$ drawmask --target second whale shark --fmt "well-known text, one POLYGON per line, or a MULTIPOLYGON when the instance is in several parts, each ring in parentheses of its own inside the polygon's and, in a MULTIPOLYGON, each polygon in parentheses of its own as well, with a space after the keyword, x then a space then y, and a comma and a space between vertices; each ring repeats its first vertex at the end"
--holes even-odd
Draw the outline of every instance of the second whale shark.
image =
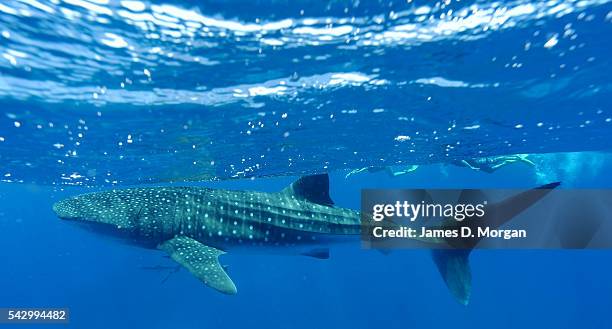
MULTIPOLYGON (((161 249, 205 284, 223 293, 235 294, 238 290, 224 267, 220 264, 219 257, 227 252, 255 251, 292 253, 328 259, 330 244, 350 240, 357 240, 361 232, 361 221, 359 211, 335 207, 329 195, 329 179, 327 174, 302 177, 278 193, 224 190, 199 187, 160 187, 123 189, 85 194, 59 201, 53 205, 53 209, 59 218, 87 224, 98 231, 120 237, 146 248, 161 249)), ((436 250, 431 254, 445 282, 454 296, 463 304, 467 304, 470 296, 471 278, 468 257, 473 244, 462 250, 436 250)), ((530 190, 488 207, 491 213, 496 213, 498 227, 539 200, 559 184, 550 184, 543 188, 530 190)), ((443 244, 439 247, 448 247, 448 242, 442 240, 430 242, 443 244)))

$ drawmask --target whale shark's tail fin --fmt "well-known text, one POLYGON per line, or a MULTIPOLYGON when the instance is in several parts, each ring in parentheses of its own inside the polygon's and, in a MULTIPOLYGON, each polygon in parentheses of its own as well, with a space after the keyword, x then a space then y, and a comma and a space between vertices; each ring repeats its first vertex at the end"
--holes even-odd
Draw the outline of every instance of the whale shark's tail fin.
MULTIPOLYGON (((451 249, 442 249, 432 250, 432 257, 445 283, 452 294, 461 304, 468 305, 471 291, 471 272, 469 264, 469 255, 473 249, 483 238, 476 235, 473 239, 457 239, 447 240, 451 249)), ((444 227, 449 229, 467 225, 474 233, 483 222, 492 230, 498 228, 537 202, 560 184, 559 182, 549 184, 517 194, 498 203, 490 204, 485 207, 485 217, 477 220, 459 222, 452 220, 444 227)), ((480 190, 464 190, 459 199, 458 203, 478 203, 485 199, 480 190)))
POLYGON ((432 252, 432 257, 446 285, 451 293, 461 304, 466 305, 468 304, 471 292, 471 271, 469 263, 469 255, 471 251, 470 249, 434 249, 432 252))

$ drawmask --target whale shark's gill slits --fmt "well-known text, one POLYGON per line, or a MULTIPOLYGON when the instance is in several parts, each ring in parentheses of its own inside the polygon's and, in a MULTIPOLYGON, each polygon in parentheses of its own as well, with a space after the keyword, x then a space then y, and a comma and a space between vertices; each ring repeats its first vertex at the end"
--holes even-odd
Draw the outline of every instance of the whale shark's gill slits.
POLYGON ((143 225, 141 216, 144 206, 140 206, 136 212, 129 218, 130 226, 135 234, 141 234, 148 238, 149 236, 150 238, 150 232, 148 232, 146 225, 143 225))

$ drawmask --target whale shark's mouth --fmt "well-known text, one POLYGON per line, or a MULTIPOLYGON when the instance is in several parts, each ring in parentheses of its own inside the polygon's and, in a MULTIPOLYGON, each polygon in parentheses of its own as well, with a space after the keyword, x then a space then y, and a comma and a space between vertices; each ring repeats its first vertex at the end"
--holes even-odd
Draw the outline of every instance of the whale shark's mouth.
POLYGON ((76 199, 67 199, 65 200, 59 201, 53 204, 52 208, 58 218, 65 220, 84 221, 88 220, 87 215, 86 217, 87 212, 86 205, 76 199))
POLYGON ((75 197, 56 202, 52 207, 57 217, 68 222, 73 227, 87 231, 94 234, 104 236, 108 238, 112 238, 120 242, 132 245, 144 246, 148 248, 155 247, 149 245, 148 241, 142 241, 133 236, 133 230, 128 226, 122 226, 116 223, 106 222, 100 217, 98 212, 88 199, 80 197, 75 197))

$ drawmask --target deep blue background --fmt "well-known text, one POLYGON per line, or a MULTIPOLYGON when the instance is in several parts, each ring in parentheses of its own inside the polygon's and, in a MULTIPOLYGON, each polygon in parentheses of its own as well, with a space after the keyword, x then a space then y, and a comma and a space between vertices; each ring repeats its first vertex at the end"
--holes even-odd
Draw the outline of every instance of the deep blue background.
MULTIPOLYGON (((423 41, 399 38, 371 47, 347 36, 368 40, 367 33, 397 32, 397 28, 419 21, 415 15, 380 21, 374 18, 437 3, 429 1, 382 0, 321 2, 306 0, 191 0, 145 1, 148 5, 168 2, 232 24, 295 19, 291 28, 268 32, 267 38, 288 38, 282 46, 264 46, 259 32, 238 34, 211 26, 212 35, 201 30, 193 37, 152 38, 132 21, 113 14, 98 21, 89 19, 92 10, 64 2, 46 3, 56 11, 52 14, 21 1, 0 0, 3 7, 29 10, 0 17, 0 120, 0 179, 41 185, 0 184, 0 307, 70 307, 72 328, 283 328, 333 329, 348 328, 612 328, 612 251, 475 251, 471 257, 474 282, 470 306, 464 307, 451 298, 427 251, 398 251, 386 256, 354 244, 334 248, 330 261, 285 256, 228 254, 222 258, 240 291, 235 297, 218 294, 181 269, 162 284, 168 272, 147 270, 142 267, 175 265, 160 252, 135 248, 96 236, 58 220, 50 208, 54 202, 92 189, 45 187, 53 183, 122 185, 193 178, 278 175, 371 165, 440 161, 490 154, 610 149, 612 52, 610 3, 569 3, 572 14, 555 14, 556 1, 541 2, 461 0, 433 13, 415 29, 420 33, 447 26, 441 14, 472 7, 490 11, 476 27, 423 41), (305 26, 302 16, 320 19, 315 27, 354 25, 354 34, 332 36, 328 43, 308 43, 317 35, 294 33, 305 26), (541 8, 533 15, 519 15, 496 27, 485 22, 522 3, 541 8), (288 80, 289 92, 245 98, 231 96, 236 87, 244 92, 255 87, 277 87, 288 80), (133 48, 112 48, 101 43, 108 32, 121 37, 133 48), (83 15, 84 19, 70 19, 59 13, 65 8, 83 15), (180 58, 199 56, 216 65, 204 65, 180 58), (367 82, 333 78, 338 73, 349 74, 367 82), (9 50, 25 54, 10 61, 9 50), (553 37, 559 40, 553 48, 545 46, 553 37)), ((524 165, 510 166, 492 175, 450 166, 432 165, 404 177, 390 178, 383 173, 360 175, 345 181, 343 172, 332 173, 332 195, 338 206, 358 209, 361 188, 470 187, 530 187, 560 179, 566 187, 612 187, 612 157, 594 154, 535 156, 539 173, 524 165)), ((203 183, 215 187, 278 191, 296 177, 203 183)), ((149 26, 160 29, 165 26, 149 19, 149 26)), ((119 10, 116 1, 107 6, 119 10)))
MULTIPOLYGON (((222 258, 238 287, 238 296, 226 296, 206 287, 184 270, 174 274, 162 285, 166 272, 146 270, 141 266, 175 265, 160 252, 140 249, 102 238, 58 220, 51 210, 52 203, 64 197, 84 192, 81 188, 55 192, 52 188, 2 183, 0 190, 0 307, 70 307, 72 328, 418 328, 427 327, 482 328, 612 328, 610 313, 612 306, 612 251, 475 251, 471 257, 474 282, 471 303, 467 308, 457 303, 447 291, 427 251, 398 251, 388 256, 369 250, 363 250, 358 243, 333 249, 331 259, 325 261, 302 257, 228 254, 222 258)), ((507 167, 491 175, 456 167, 435 165, 421 168, 409 176, 391 178, 382 173, 361 175, 345 181, 342 173, 331 174, 331 193, 338 206, 358 209, 360 189, 366 187, 524 187, 537 185, 533 170, 520 165, 507 167)), ((557 175, 541 162, 541 180, 559 178, 568 182, 565 187, 611 187, 612 181, 606 174, 612 167, 609 162, 599 160, 598 170, 592 170, 593 156, 548 159, 558 166, 557 175)), ((274 191, 290 183, 293 178, 281 178, 201 184, 209 186, 274 191)))

